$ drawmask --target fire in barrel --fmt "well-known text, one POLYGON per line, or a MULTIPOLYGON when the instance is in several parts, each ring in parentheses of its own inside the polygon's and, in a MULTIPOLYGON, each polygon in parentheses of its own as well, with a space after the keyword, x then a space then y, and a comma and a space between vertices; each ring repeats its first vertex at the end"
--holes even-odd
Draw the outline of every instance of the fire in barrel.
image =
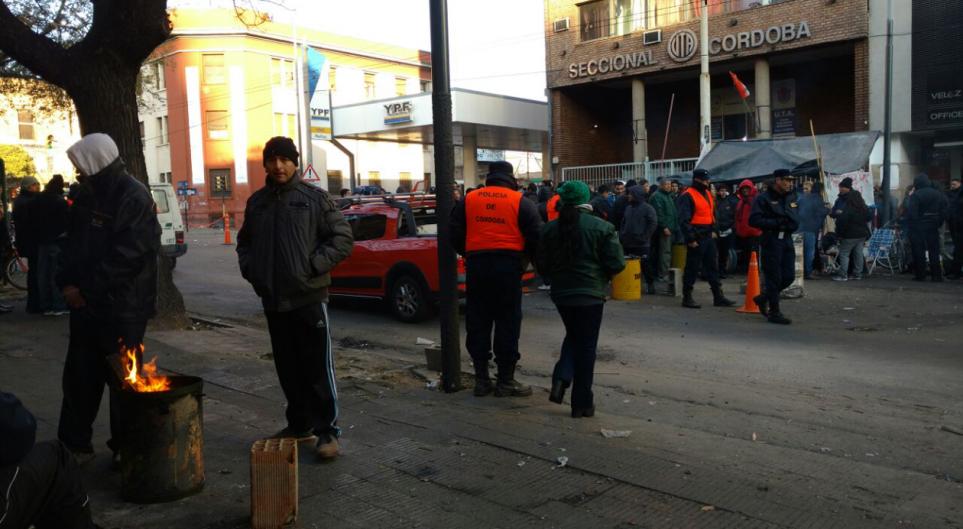
POLYGON ((113 389, 114 397, 112 404, 118 407, 117 417, 120 422, 120 465, 123 499, 137 503, 152 503, 170 501, 193 494, 201 490, 204 484, 202 401, 203 380, 197 377, 187 376, 164 376, 157 373, 156 358, 143 364, 144 345, 123 349, 120 356, 121 366, 115 368, 123 378, 121 384, 113 389))

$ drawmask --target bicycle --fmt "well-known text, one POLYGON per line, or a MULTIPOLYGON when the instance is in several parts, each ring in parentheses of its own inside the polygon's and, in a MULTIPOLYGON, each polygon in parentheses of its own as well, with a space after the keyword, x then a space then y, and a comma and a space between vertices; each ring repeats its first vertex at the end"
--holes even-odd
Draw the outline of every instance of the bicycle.
POLYGON ((11 236, 8 248, 4 250, 0 264, 2 264, 2 269, 0 269, 0 283, 8 284, 20 290, 27 290, 27 284, 28 264, 26 259, 18 253, 11 236))

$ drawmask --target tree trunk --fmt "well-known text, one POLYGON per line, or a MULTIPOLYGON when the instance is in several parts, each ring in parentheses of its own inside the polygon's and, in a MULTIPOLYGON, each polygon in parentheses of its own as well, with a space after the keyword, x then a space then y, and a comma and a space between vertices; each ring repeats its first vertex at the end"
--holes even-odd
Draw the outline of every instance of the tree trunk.
MULTIPOLYGON (((84 73, 73 78, 66 88, 73 100, 77 111, 82 134, 102 131, 113 138, 130 173, 148 188, 149 183, 138 123, 137 106, 135 87, 139 69, 122 68, 115 65, 95 64, 86 68, 84 73)), ((181 294, 173 283, 171 260, 164 256, 158 256, 158 285, 157 316, 151 324, 156 328, 183 328, 190 324, 181 294)))

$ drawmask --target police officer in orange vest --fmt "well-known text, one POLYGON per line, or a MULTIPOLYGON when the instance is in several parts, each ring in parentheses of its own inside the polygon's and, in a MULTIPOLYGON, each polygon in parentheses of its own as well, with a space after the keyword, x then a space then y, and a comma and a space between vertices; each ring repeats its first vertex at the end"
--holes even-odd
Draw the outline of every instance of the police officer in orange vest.
POLYGON ((451 218, 452 244, 466 260, 466 345, 474 366, 476 379, 474 395, 484 396, 494 392, 497 397, 532 395, 532 389, 515 381, 514 372, 520 356, 518 348, 522 315, 521 300, 522 295, 521 276, 528 262, 533 259, 542 222, 535 204, 527 199, 518 190, 511 163, 500 161, 491 163, 484 187, 471 192, 454 207, 451 218), (497 383, 493 387, 488 368, 493 350, 497 369, 497 383))
POLYGON ((699 309, 701 305, 697 304, 691 295, 697 277, 701 271, 707 278, 712 290, 714 306, 730 307, 735 303, 726 298, 722 291, 718 270, 718 256, 715 240, 717 236, 714 215, 715 205, 713 196, 709 188, 710 174, 704 169, 693 170, 692 186, 678 196, 677 205, 680 227, 688 247, 683 282, 683 307, 699 309))

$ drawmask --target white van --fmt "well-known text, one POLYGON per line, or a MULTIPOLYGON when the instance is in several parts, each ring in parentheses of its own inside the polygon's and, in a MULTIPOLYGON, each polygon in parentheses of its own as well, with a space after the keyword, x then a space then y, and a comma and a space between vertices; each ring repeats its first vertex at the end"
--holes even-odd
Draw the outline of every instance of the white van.
POLYGON ((156 205, 158 220, 162 228, 161 243, 161 250, 162 254, 172 259, 173 264, 176 264, 176 258, 185 254, 187 250, 185 239, 184 224, 177 199, 172 184, 151 184, 150 188, 152 196, 156 205))

